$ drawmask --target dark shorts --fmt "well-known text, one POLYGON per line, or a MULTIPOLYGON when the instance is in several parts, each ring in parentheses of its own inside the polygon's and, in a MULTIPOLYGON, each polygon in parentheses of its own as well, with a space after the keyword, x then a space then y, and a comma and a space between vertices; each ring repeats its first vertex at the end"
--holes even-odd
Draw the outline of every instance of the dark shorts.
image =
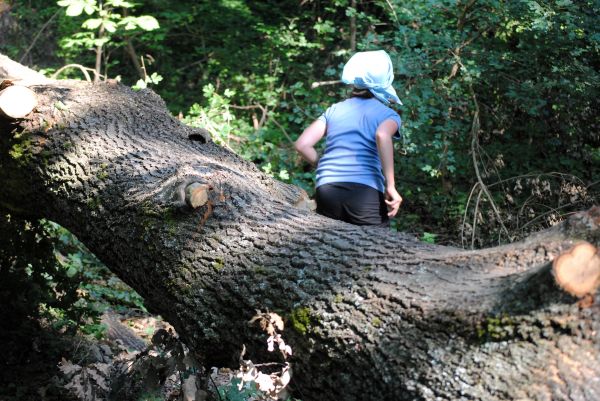
POLYGON ((331 183, 322 185, 316 188, 316 195, 317 213, 335 219, 340 220, 357 225, 373 225, 388 226, 389 222, 384 194, 373 188, 363 184, 342 182, 340 183, 331 183))

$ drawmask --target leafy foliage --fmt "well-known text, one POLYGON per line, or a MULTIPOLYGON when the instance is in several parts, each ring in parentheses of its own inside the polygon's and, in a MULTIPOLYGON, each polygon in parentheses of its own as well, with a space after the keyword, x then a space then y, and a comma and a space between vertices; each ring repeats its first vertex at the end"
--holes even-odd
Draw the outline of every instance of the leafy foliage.
POLYGON ((76 297, 75 291, 78 283, 70 278, 65 269, 59 268, 53 259, 53 254, 55 241, 46 235, 42 225, 38 222, 30 222, 22 220, 17 220, 3 213, 0 219, 0 233, 2 237, 0 243, 0 301, 4 307, 0 309, 0 320, 8 327, 20 324, 24 317, 40 317, 39 304, 43 303, 51 307, 59 307, 73 302, 76 297), (51 281, 56 279, 60 283, 60 287, 56 287, 51 281))
POLYGON ((21 324, 25 318, 47 319, 56 330, 80 331, 99 337, 103 336, 105 328, 100 322, 100 315, 109 307, 118 310, 125 307, 145 310, 142 298, 108 271, 74 236, 61 226, 44 220, 30 222, 3 215, 0 221, 0 231, 2 238, 0 245, 0 300, 5 306, 0 315, 0 321, 8 327, 21 324))
MULTIPOLYGON (((598 2, 565 0, 500 2, 496 0, 472 1, 358 1, 354 8, 349 1, 317 2, 252 2, 240 0, 208 3, 145 1, 135 3, 136 18, 130 15, 134 3, 123 1, 63 0, 54 9, 64 9, 71 17, 61 14, 49 35, 64 63, 93 64, 91 48, 102 44, 106 72, 140 88, 153 83, 173 113, 178 113, 189 124, 208 128, 217 142, 229 146, 276 178, 313 190, 313 173, 295 154, 291 144, 305 127, 329 105, 347 96, 340 85, 309 85, 312 81, 337 80, 342 66, 352 52, 351 43, 355 34, 357 50, 385 49, 392 55, 396 73, 395 86, 403 101, 404 141, 398 145, 397 173, 405 203, 393 227, 414 233, 435 232, 442 243, 461 241, 477 246, 512 239, 552 223, 571 210, 588 207, 598 193, 599 133, 595 116, 598 109, 600 33, 598 2), (516 176, 556 174, 571 176, 565 183, 554 180, 551 191, 531 202, 530 194, 542 189, 515 190, 516 176), (155 73, 141 78, 131 58, 132 49, 151 65, 155 73), (576 180, 586 192, 572 202, 563 190, 576 180), (97 35, 102 26, 107 33, 101 38, 97 35)), ((21 21, 31 17, 42 2, 32 0, 32 9, 19 8, 14 11, 21 21)), ((44 67, 58 68, 53 58, 44 67)), ((46 19, 51 15, 52 6, 44 9, 46 19)), ((23 24, 23 28, 35 32, 35 27, 23 24)), ((19 51, 9 46, 9 54, 19 51)))
MULTIPOLYGON (((598 181, 598 162, 593 155, 600 143, 597 129, 591 116, 598 107, 598 73, 593 67, 600 57, 596 40, 598 33, 598 18, 588 13, 594 2, 548 1, 541 5, 536 1, 501 2, 494 1, 444 2, 412 2, 396 8, 397 34, 384 36, 386 45, 396 50, 397 70, 401 75, 406 111, 404 132, 408 140, 406 157, 401 158, 401 173, 409 186, 408 209, 418 205, 430 211, 436 220, 452 226, 466 215, 486 230, 478 234, 476 245, 490 244, 500 234, 510 240, 559 220, 562 212, 591 205, 599 189, 588 185, 598 181), (523 174, 552 175, 557 170, 565 180, 552 185, 545 181, 545 196, 540 196, 539 180, 526 190, 510 188, 523 174), (469 186, 475 185, 473 163, 477 163, 481 173, 481 181, 492 190, 493 198, 469 203, 467 195, 469 186), (569 182, 579 182, 581 191, 570 200, 564 195, 569 182), (530 221, 551 210, 549 220, 539 219, 535 225, 530 221), (500 206, 500 215, 491 213, 491 200, 500 206), (529 218, 524 218, 521 210, 528 210, 529 218), (503 233, 501 225, 508 226, 508 233, 503 233), (478 123, 474 131, 476 113, 478 123)), ((472 196, 481 197, 481 183, 472 196)), ((467 230, 471 235, 477 227, 471 223, 467 230)))
MULTIPOLYGON (((59 0, 56 5, 65 8, 65 14, 69 17, 78 17, 84 14, 90 17, 84 20, 81 25, 84 31, 79 31, 63 38, 60 46, 67 51, 96 50, 96 59, 94 71, 97 79, 101 73, 101 63, 104 58, 104 72, 108 71, 109 63, 109 56, 106 52, 107 45, 118 46, 128 46, 131 50, 130 31, 138 30, 151 31, 159 28, 159 22, 151 15, 134 16, 128 15, 130 9, 134 8, 136 4, 122 0, 107 0, 103 1, 89 0, 59 0), (123 10, 121 14, 118 10, 123 10)), ((148 83, 158 83, 162 79, 156 73, 152 76, 148 77, 144 69, 142 69, 143 78, 136 83, 136 88, 145 88, 148 83)), ((132 50, 132 57, 138 57, 132 50)))

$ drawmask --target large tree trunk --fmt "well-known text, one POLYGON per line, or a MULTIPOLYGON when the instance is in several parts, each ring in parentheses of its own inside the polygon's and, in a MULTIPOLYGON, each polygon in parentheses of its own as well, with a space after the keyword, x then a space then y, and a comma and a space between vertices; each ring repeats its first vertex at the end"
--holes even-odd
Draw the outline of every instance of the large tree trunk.
POLYGON ((171 322, 188 345, 211 364, 232 362, 246 343, 252 356, 265 345, 262 333, 247 323, 257 309, 277 312, 289 320, 283 336, 293 348, 294 388, 303 400, 600 400, 600 304, 593 300, 586 305, 559 289, 553 279, 550 260, 583 236, 598 246, 599 212, 580 213, 569 222, 517 244, 479 251, 467 251, 422 243, 409 236, 382 229, 355 226, 324 218, 297 206, 305 195, 300 189, 272 180, 252 165, 207 139, 205 133, 183 125, 169 114, 162 100, 150 90, 136 92, 119 84, 57 81, 31 87, 38 96, 39 107, 22 121, 0 121, 1 205, 15 213, 54 220, 75 233, 107 266, 145 297, 148 307, 171 322), (186 202, 186 189, 191 182, 208 185, 208 202, 186 202))

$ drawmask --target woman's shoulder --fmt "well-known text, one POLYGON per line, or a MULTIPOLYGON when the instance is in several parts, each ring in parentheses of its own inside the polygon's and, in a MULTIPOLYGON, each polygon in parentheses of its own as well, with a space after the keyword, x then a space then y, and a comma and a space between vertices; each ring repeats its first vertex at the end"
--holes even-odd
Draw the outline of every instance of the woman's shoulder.
POLYGON ((350 106, 359 104, 358 100, 361 100, 355 97, 349 97, 351 98, 344 99, 334 104, 334 105, 341 106, 350 106))
POLYGON ((380 115, 398 115, 398 113, 390 107, 384 104, 375 98, 369 98, 351 97, 333 104, 329 106, 326 112, 330 113, 338 110, 343 111, 362 110, 368 113, 374 113, 380 115))
POLYGON ((355 99, 357 98, 350 98, 339 101, 333 104, 328 107, 327 111, 342 110, 354 109, 360 107, 360 105, 355 99))
POLYGON ((370 100, 373 107, 384 112, 398 113, 394 110, 394 109, 380 101, 375 98, 371 98, 373 99, 368 99, 370 100))
POLYGON ((369 110, 369 113, 375 116, 384 117, 398 117, 399 119, 399 114, 393 109, 387 105, 376 99, 372 98, 373 99, 366 99, 366 106, 369 110))

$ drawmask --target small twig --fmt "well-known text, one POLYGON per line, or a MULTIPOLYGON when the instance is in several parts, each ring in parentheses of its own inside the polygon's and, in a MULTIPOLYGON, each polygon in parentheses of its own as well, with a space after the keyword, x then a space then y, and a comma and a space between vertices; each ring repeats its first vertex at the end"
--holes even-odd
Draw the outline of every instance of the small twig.
POLYGON ((471 241, 471 249, 474 249, 475 237, 477 222, 477 218, 478 210, 481 198, 483 192, 481 189, 478 194, 474 212, 473 223, 471 241))
POLYGON ((554 212, 557 212, 562 209, 572 206, 576 205, 578 202, 572 202, 555 208, 553 208, 547 205, 541 204, 540 205, 544 206, 550 209, 546 212, 535 217, 531 220, 526 223, 521 227, 520 228, 522 232, 526 227, 527 227, 532 224, 536 221, 554 212))
POLYGON ((77 68, 81 70, 85 77, 88 82, 91 82, 91 78, 88 72, 86 71, 90 71, 94 72, 95 76, 96 77, 98 73, 95 69, 89 68, 79 64, 68 64, 58 69, 51 77, 52 79, 56 79, 59 74, 63 71, 68 68, 77 68))
POLYGON ((269 112, 268 107, 264 107, 260 105, 259 104, 261 111, 261 118, 258 124, 259 129, 263 127, 265 123, 269 112))
POLYGON ((211 381, 214 387, 216 392, 219 399, 219 401, 223 401, 223 400, 219 392, 218 387, 210 374, 208 376, 210 381, 211 381))
MULTIPOLYGON (((98 82, 100 78, 102 58, 104 50, 104 46, 100 43, 96 48, 96 52, 95 73, 94 82, 98 82)), ((104 36, 105 28, 104 24, 101 24, 98 30, 98 35, 97 39, 101 40, 104 36)), ((102 8, 102 3, 99 3, 100 7, 102 8)))
MULTIPOLYGON (((478 149, 481 153, 482 155, 486 157, 492 169, 495 173, 498 178, 499 181, 500 179, 500 174, 498 170, 495 165, 495 162, 485 149, 481 147, 478 147, 478 149)), ((485 168, 486 164, 485 164, 482 156, 480 154, 480 158, 483 168, 484 166, 486 176, 490 176, 489 169, 485 168)))
POLYGON ((461 244, 464 248, 465 244, 465 240, 464 235, 467 217, 467 214, 469 207, 471 199, 476 189, 479 185, 478 181, 472 188, 468 197, 465 207, 463 215, 463 219, 461 227, 461 244))
POLYGON ((357 31, 356 26, 356 18, 357 4, 356 0, 352 0, 351 3, 351 8, 355 11, 351 14, 350 21, 350 50, 353 52, 357 51, 356 50, 356 35, 357 31))
POLYGON ((255 367, 270 366, 283 366, 287 365, 285 363, 273 362, 270 362, 266 363, 254 364, 255 367))
POLYGON ((147 73, 145 65, 144 58, 143 56, 140 56, 141 62, 141 70, 143 74, 142 79, 143 79, 145 83, 147 79, 147 73))
POLYGON ((304 115, 310 118, 315 118, 309 114, 306 110, 299 105, 293 93, 291 91, 290 93, 291 97, 294 104, 304 115))
MULTIPOLYGON (((77 343, 75 348, 73 352, 73 356, 77 355, 77 353, 79 350, 79 349, 83 342, 83 340, 79 340, 77 343)), ((82 356, 80 360, 79 359, 78 364, 82 364, 80 363, 84 360, 84 356, 82 356)))
POLYGON ((531 199, 535 196, 531 195, 524 201, 521 207, 518 212, 516 218, 516 223, 518 228, 519 226, 519 218, 524 211, 524 209, 527 205, 530 199, 531 199))
POLYGON ((472 96, 475 107, 475 111, 471 131, 472 137, 471 148, 472 158, 476 175, 482 190, 489 200, 493 210, 499 223, 509 239, 512 238, 502 219, 499 211, 488 189, 484 183, 480 173, 477 161, 477 148, 479 147, 478 140, 478 133, 480 125, 479 120, 479 112, 480 112, 475 93, 471 87, 472 96))
POLYGON ((392 13, 397 24, 399 24, 399 20, 396 12, 394 7, 391 3, 390 0, 386 0, 386 2, 392 12, 392 13))
POLYGON ((282 132, 289 142, 290 142, 293 146, 294 142, 289 135, 285 129, 281 124, 277 122, 275 118, 271 115, 270 117, 270 121, 271 121, 280 128, 282 132))
POLYGON ((260 105, 249 105, 245 106, 233 105, 231 104, 228 106, 234 109, 247 110, 262 108, 260 105))
POLYGON ((52 15, 48 21, 43 25, 34 38, 32 42, 25 52, 21 57, 19 60, 19 63, 22 64, 25 58, 29 53, 36 43, 39 38, 41 34, 49 25, 59 13, 62 10, 58 10, 52 15))
POLYGON ((140 79, 144 79, 144 74, 142 70, 140 62, 138 62, 138 58, 137 53, 133 45, 133 43, 131 37, 127 36, 125 40, 125 51, 129 56, 133 65, 137 72, 140 78, 140 79))
POLYGON ((208 60, 213 56, 213 52, 211 52, 205 57, 200 60, 195 61, 179 68, 174 71, 176 72, 180 72, 188 69, 189 68, 199 64, 201 65, 207 61, 208 60))
POLYGON ((311 85, 311 89, 315 89, 321 86, 325 86, 330 85, 340 84, 342 82, 339 80, 330 80, 332 81, 327 81, 313 82, 311 85))
POLYGON ((246 110, 259 109, 261 110, 261 117, 260 121, 256 121, 255 125, 255 129, 257 130, 261 128, 264 124, 267 118, 269 112, 268 108, 257 103, 258 104, 249 105, 245 106, 231 105, 228 106, 234 109, 246 110))
MULTIPOLYGON (((580 178, 572 174, 565 173, 559 172, 550 172, 546 173, 531 173, 510 177, 496 182, 488 185, 488 187, 492 187, 506 182, 518 179, 533 177, 539 178, 543 176, 550 176, 569 177, 578 181, 581 185, 585 185, 584 181, 580 178)), ((600 180, 587 186, 586 189, 596 184, 600 183, 600 180)))
POLYGON ((596 185, 599 184, 600 184, 600 181, 595 181, 597 182, 594 182, 586 186, 586 189, 591 188, 591 187, 596 185))

